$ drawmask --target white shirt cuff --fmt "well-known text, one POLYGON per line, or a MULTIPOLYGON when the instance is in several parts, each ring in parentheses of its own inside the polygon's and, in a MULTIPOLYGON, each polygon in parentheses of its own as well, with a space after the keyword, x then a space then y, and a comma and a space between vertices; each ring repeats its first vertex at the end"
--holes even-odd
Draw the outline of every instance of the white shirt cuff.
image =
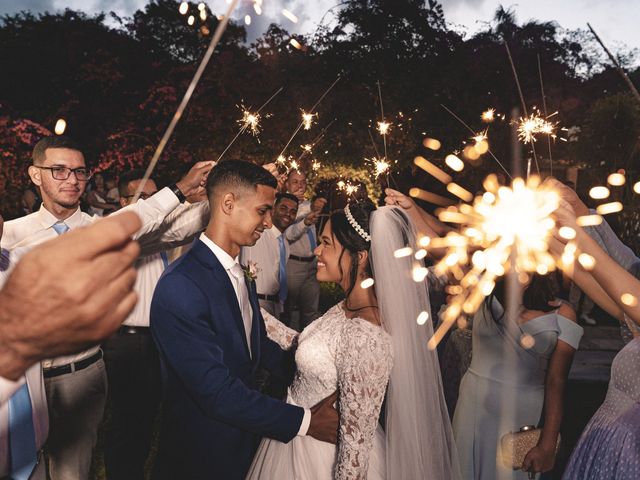
POLYGON ((304 410, 304 414, 303 419, 301 423, 301 425, 297 435, 300 436, 306 436, 310 425, 311 417, 311 413, 310 409, 305 408, 304 410))
POLYGON ((165 187, 152 196, 153 199, 159 202, 160 205, 168 210, 169 212, 176 208, 181 203, 177 197, 169 187, 165 187))
MULTIPOLYGON (((18 389, 24 384, 26 380, 24 374, 17 381, 13 381, 0 376, 0 405, 5 404, 18 389)), ((308 422, 306 428, 308 430, 308 422)), ((304 420, 303 423, 304 426, 304 420)))

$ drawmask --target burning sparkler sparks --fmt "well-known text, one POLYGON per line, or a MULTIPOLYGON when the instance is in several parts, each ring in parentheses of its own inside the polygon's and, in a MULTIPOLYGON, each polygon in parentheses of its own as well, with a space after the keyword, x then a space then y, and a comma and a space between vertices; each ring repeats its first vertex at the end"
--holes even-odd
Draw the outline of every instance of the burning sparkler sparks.
POLYGON ((243 111, 243 117, 236 122, 244 129, 249 129, 254 136, 257 136, 260 131, 260 123, 261 115, 257 112, 252 112, 245 108, 241 107, 243 111))
POLYGON ((548 118, 556 114, 557 112, 546 118, 542 117, 537 109, 528 116, 520 119, 518 123, 518 133, 519 139, 525 143, 531 143, 536 141, 536 135, 543 134, 555 138, 555 131, 558 123, 549 122, 548 118))
POLYGON ((313 123, 314 117, 317 117, 317 114, 302 111, 302 121, 304 130, 309 130, 311 127, 313 123))
POLYGON ((383 120, 384 121, 377 122, 377 129, 380 134, 384 136, 388 134, 390 130, 391 126, 391 123, 387 122, 383 120))
POLYGON ((320 162, 316 159, 315 158, 312 162, 311 167, 313 172, 318 172, 321 168, 322 166, 320 162))
POLYGON ((373 169, 373 174, 376 179, 383 175, 388 174, 391 166, 389 162, 385 158, 379 159, 377 157, 373 157, 369 159, 365 157, 365 161, 371 165, 373 169))
POLYGON ((347 194, 347 198, 355 194, 360 189, 360 185, 358 184, 354 184, 349 181, 339 180, 336 185, 339 191, 343 191, 347 194))
POLYGON ((489 123, 494 121, 495 117, 495 110, 494 108, 490 108, 488 109, 482 113, 481 118, 483 122, 489 123))
POLYGON ((533 176, 526 181, 516 177, 511 187, 500 186, 495 175, 490 175, 484 182, 485 194, 476 197, 473 203, 449 207, 439 213, 440 221, 461 224, 460 233, 450 232, 445 238, 432 238, 427 248, 446 248, 446 254, 435 267, 435 274, 440 275, 449 274, 458 280, 461 291, 446 308, 443 314, 443 323, 429 341, 429 348, 435 348, 446 332, 461 316, 474 314, 484 299, 494 290, 496 279, 509 270, 525 275, 535 272, 543 274, 556 269, 556 262, 549 252, 549 243, 555 223, 550 216, 559 206, 560 198, 558 193, 541 185, 539 177, 533 176))

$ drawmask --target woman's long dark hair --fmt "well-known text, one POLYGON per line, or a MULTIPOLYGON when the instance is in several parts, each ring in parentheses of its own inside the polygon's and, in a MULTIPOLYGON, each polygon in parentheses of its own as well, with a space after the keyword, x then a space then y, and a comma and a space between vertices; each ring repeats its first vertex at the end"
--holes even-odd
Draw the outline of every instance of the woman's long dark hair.
MULTIPOLYGON (((351 225, 347 219, 344 209, 331 213, 330 217, 333 237, 341 244, 343 248, 338 261, 341 277, 344 278, 344 273, 342 269, 341 262, 345 251, 348 251, 351 257, 351 263, 349 273, 349 280, 348 287, 345 292, 346 298, 352 292, 357 282, 358 264, 358 252, 363 251, 369 252, 370 248, 370 242, 366 241, 351 225)), ((370 202, 349 203, 349 209, 354 219, 366 232, 370 232, 369 222, 371 213, 375 210, 375 206, 370 202)), ((366 272, 368 276, 372 275, 370 263, 366 264, 366 272)))
MULTIPOLYGON (((547 312, 551 311, 557 308, 549 303, 556 300, 559 290, 559 284, 557 275, 554 272, 546 275, 533 274, 529 283, 523 292, 522 299, 522 306, 526 309, 547 312)), ((493 320, 497 323, 501 324, 506 310, 506 301, 505 280, 503 278, 498 281, 492 293, 485 301, 493 320), (494 297, 498 301, 503 308, 503 313, 498 316, 492 307, 494 297)))

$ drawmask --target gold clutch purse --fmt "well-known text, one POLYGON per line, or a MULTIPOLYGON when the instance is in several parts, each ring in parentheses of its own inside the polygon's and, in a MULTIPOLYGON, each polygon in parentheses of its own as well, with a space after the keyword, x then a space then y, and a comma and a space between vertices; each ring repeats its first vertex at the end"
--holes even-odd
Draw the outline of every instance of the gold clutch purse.
MULTIPOLYGON (((500 441, 500 452, 501 460, 504 466, 516 470, 522 468, 524 459, 530 450, 535 447, 538 443, 542 430, 532 425, 528 425, 520 428, 519 432, 511 432, 503 435, 500 441)), ((556 454, 559 449, 560 443, 560 435, 558 435, 556 446, 556 454)))

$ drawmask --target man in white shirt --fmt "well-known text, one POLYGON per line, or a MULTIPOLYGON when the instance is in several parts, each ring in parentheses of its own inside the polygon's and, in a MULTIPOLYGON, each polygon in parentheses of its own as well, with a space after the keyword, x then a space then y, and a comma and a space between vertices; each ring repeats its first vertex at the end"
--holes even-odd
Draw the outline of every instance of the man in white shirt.
MULTIPOLYGON (((53 480, 87 478, 91 462, 91 454, 97 438, 97 429, 103 415, 106 400, 107 380, 101 349, 97 345, 78 354, 50 359, 42 362, 48 402, 50 428, 48 446, 50 476, 53 480)), ((90 176, 81 150, 73 140, 63 136, 44 137, 37 143, 33 152, 33 165, 28 168, 31 180, 40 190, 43 203, 39 211, 18 219, 5 222, 1 247, 10 250, 33 246, 77 228, 89 225, 97 219, 79 210, 79 202, 90 176)), ((200 206, 178 207, 185 196, 202 187, 213 162, 200 162, 178 184, 164 189, 152 198, 140 201, 124 210, 133 210, 141 217, 142 227, 137 234, 145 254, 152 253, 165 243, 170 246, 201 229, 208 210, 204 201, 200 206), (185 236, 185 222, 192 229, 185 236)), ((83 278, 67 278, 69 282, 83 282, 83 278)))
MULTIPOLYGON (((150 332, 149 323, 150 305, 156 285, 168 264, 167 251, 162 251, 139 257, 135 264, 137 275, 134 289, 138 295, 138 303, 115 335, 103 343, 104 357, 108 379, 110 403, 110 416, 105 441, 105 465, 107 478, 120 480, 144 478, 144 469, 151 444, 154 422, 161 399, 160 360, 150 332)), ((121 174, 118 187, 121 207, 129 206, 144 176, 144 171, 137 170, 121 174)), ((155 180, 149 179, 143 187, 140 198, 149 199, 158 192, 155 180)), ((194 240, 195 235, 191 238, 185 238, 185 243, 194 240)))
MULTIPOLYGON (((289 256, 289 243, 283 234, 290 226, 296 217, 298 208, 298 199, 294 195, 286 193, 276 194, 276 199, 272 213, 272 227, 265 230, 255 245, 242 248, 240 259, 242 266, 253 265, 257 271, 256 284, 260 306, 278 319, 287 296, 287 284, 286 267, 289 256)), ((313 221, 311 217, 290 227, 294 230, 294 235, 301 235, 313 221)))
MULTIPOLYGON (((290 253, 287 265, 288 297, 285 308, 286 323, 290 326, 297 327, 301 331, 314 320, 319 317, 318 307, 319 301, 320 287, 316 278, 317 266, 316 258, 313 252, 317 245, 317 235, 315 224, 311 224, 301 230, 290 228, 285 234, 290 244, 290 253), (299 321, 294 320, 297 315, 299 321)), ((327 202, 325 198, 316 198, 312 203, 304 198, 307 186, 306 176, 303 172, 296 170, 291 170, 285 183, 286 191, 299 198, 299 205, 297 217, 294 224, 303 222, 310 213, 319 213, 327 202)))
MULTIPOLYGON (((90 227, 55 239, 33 249, 21 259, 10 276, 5 265, 0 268, 0 386, 0 477, 44 479, 45 475, 40 453, 47 437, 48 421, 46 400, 40 360, 48 356, 70 353, 97 341, 114 331, 135 305, 135 294, 131 290, 135 277, 135 272, 131 265, 141 250, 130 237, 142 226, 139 217, 130 212, 94 224, 90 227), (68 282, 66 278, 79 278, 95 288, 80 296, 77 282, 68 282)), ((2 220, 0 216, 0 240, 2 237, 2 220)), ((21 251, 13 251, 19 256, 21 251)))

